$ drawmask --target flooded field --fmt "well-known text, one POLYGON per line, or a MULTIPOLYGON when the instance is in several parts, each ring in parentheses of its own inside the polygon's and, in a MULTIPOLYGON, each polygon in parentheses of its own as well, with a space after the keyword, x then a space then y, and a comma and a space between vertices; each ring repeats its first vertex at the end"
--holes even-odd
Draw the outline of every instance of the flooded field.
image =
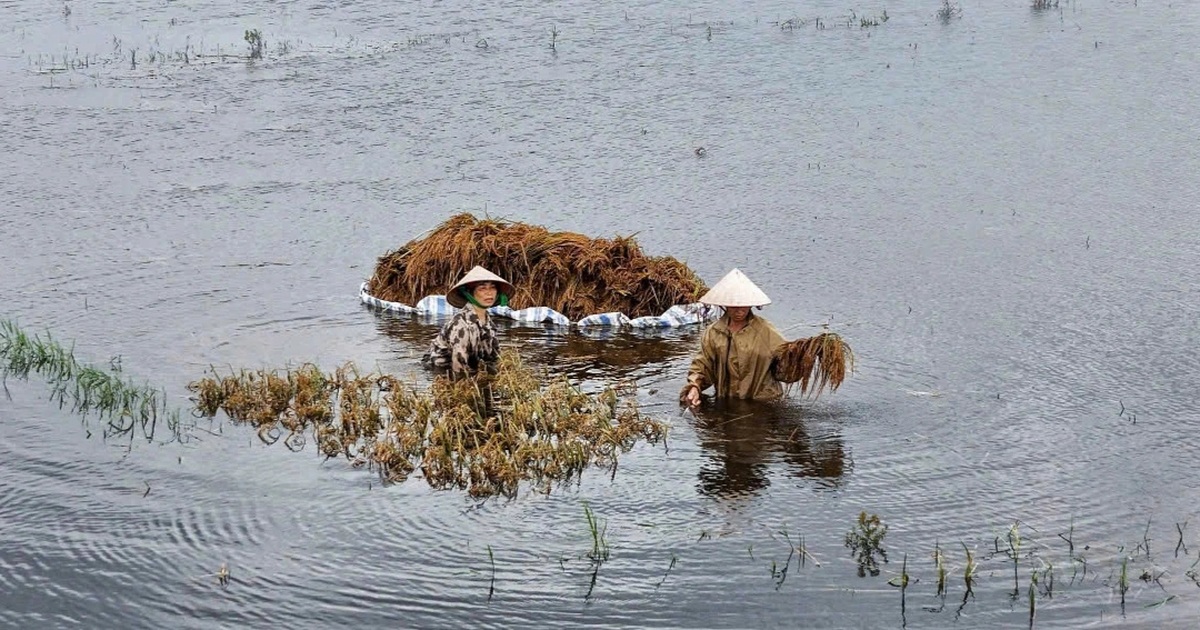
POLYGON ((0 212, 0 318, 62 341, 79 359, 160 389, 188 427, 183 438, 104 436, 104 421, 58 405, 41 378, 7 378, 0 414, 0 627, 435 627, 976 628, 1195 627, 1200 621, 1200 493, 1194 462, 1200 449, 1200 254, 1197 47, 1200 17, 1187 3, 1119 1, 871 4, 757 2, 520 4, 496 8, 461 2, 99 3, 0 0, 0 212), (636 445, 615 470, 587 470, 575 486, 483 502, 412 479, 392 486, 342 460, 261 443, 252 427, 194 418, 187 385, 209 371, 347 363, 428 380, 418 361, 438 323, 366 310, 355 295, 380 256, 463 210, 602 237, 634 233, 646 253, 683 259, 710 284, 736 265, 775 300, 761 313, 792 339, 830 328, 854 346, 858 369, 835 394, 769 405, 725 404, 682 414, 675 401, 700 330, 590 334, 533 326, 503 326, 500 336, 529 362, 597 388, 635 380, 642 410, 670 427, 666 443, 636 445))

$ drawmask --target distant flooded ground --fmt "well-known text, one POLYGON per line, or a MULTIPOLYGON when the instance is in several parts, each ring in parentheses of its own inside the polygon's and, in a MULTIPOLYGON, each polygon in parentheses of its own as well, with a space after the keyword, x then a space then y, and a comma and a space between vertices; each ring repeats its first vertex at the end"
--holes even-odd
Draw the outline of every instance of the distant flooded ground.
POLYGON ((252 428, 199 420, 183 440, 104 437, 102 423, 59 407, 39 379, 7 379, 0 420, 0 626, 227 627, 233 625, 720 627, 1193 627, 1200 621, 1198 491, 1192 463, 1200 446, 1197 205, 1198 15, 1185 3, 1086 2, 880 5, 728 3, 483 7, 466 3, 96 4, 0 1, 1 159, 0 316, 73 345, 75 356, 159 388, 187 416, 189 382, 221 369, 356 364, 428 380, 417 362, 438 322, 372 312, 355 299, 378 257, 463 210, 600 236, 635 234, 646 253, 683 259, 711 284, 736 265, 774 299, 762 314, 792 339, 830 328, 855 347, 859 369, 836 394, 769 405, 721 404, 683 413, 675 402, 700 330, 592 335, 546 327, 504 326, 501 336, 530 362, 593 387, 633 379, 643 410, 671 426, 666 444, 636 446, 612 471, 591 470, 574 486, 483 503, 414 480, 384 487, 370 471, 259 441, 252 428))

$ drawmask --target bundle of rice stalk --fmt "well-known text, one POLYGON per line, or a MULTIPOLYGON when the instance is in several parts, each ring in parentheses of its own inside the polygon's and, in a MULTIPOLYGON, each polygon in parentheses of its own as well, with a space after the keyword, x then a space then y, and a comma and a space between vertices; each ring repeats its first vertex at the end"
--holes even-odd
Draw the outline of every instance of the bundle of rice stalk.
POLYGON ((453 216, 424 237, 412 241, 380 258, 366 288, 369 294, 381 300, 414 304, 426 295, 441 294, 476 264, 507 278, 515 286, 515 295, 510 296, 510 306, 516 309, 545 305, 575 321, 593 313, 620 311, 631 317, 660 314, 674 305, 693 303, 708 289, 693 270, 673 257, 647 257, 632 236, 596 240, 574 232, 552 232, 540 226, 494 219, 477 219, 467 212, 453 216))
POLYGON ((775 361, 775 376, 778 381, 791 384, 799 382, 801 393, 816 398, 827 386, 831 392, 836 391, 843 381, 847 373, 853 371, 854 355, 849 345, 837 333, 825 332, 809 338, 801 338, 777 347, 773 354, 775 361))

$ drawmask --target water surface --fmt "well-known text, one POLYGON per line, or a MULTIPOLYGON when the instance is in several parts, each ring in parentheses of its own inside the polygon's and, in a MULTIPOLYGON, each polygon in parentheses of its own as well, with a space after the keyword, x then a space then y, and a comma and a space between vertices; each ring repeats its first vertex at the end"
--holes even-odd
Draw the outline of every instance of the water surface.
POLYGON ((1037 600, 1037 627, 1193 627, 1200 619, 1197 585, 1185 574, 1198 558, 1195 458, 1200 442, 1197 204, 1197 14, 1185 3, 1082 1, 1039 12, 1020 1, 962 6, 962 17, 943 24, 932 2, 898 6, 784 2, 478 5, 456 2, 121 3, 52 5, 12 0, 0 3, 0 99, 1 315, 74 342, 79 357, 102 364, 117 354, 126 373, 165 387, 173 404, 187 408, 185 385, 211 366, 272 367, 311 361, 330 369, 344 362, 410 374, 436 324, 369 312, 354 297, 378 257, 463 209, 598 236, 635 233, 646 252, 680 257, 711 283, 737 265, 775 300, 762 313, 793 339, 831 326, 859 352, 858 371, 836 395, 769 406, 723 405, 681 414, 674 403, 699 331, 595 339, 532 326, 503 331, 531 360, 592 384, 634 378, 646 409, 672 425, 668 447, 637 446, 614 475, 595 470, 569 489, 478 505, 457 492, 432 492, 418 480, 384 488, 369 472, 259 443, 251 429, 205 422, 187 442, 101 440, 99 429, 49 401, 40 381, 11 382, 0 408, 0 624, 13 627, 446 626, 754 627, 1027 627, 1029 573, 1054 565, 1055 589, 1037 600), (882 575, 860 579, 843 539, 862 510, 889 524, 882 575), (584 504, 607 522, 611 556, 598 570, 589 561, 584 504), (1017 520, 1026 543, 1014 599, 1011 562, 994 551, 1017 520), (934 547, 941 544, 954 571, 946 601, 935 596, 934 547), (980 560, 979 582, 963 606, 963 542, 980 560), (245 29, 261 29, 266 58, 246 62, 245 29), (915 581, 904 594, 888 585, 905 553, 915 581), (800 538, 816 562, 780 570, 800 538), (1118 584, 1123 557, 1132 574, 1123 615, 1118 584), (224 563, 232 579, 222 588, 215 575, 224 563), (870 29, 854 18, 890 16, 870 29), (1069 556, 1066 535, 1088 565, 1069 556))

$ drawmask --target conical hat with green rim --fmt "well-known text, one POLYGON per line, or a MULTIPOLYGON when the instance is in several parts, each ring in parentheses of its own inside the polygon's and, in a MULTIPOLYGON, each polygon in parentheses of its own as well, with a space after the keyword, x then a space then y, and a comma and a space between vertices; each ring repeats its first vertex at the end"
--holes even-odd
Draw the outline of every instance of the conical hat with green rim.
POLYGON ((729 272, 703 296, 698 300, 702 303, 724 307, 744 307, 763 306, 771 303, 771 299, 742 272, 735 268, 729 272))

